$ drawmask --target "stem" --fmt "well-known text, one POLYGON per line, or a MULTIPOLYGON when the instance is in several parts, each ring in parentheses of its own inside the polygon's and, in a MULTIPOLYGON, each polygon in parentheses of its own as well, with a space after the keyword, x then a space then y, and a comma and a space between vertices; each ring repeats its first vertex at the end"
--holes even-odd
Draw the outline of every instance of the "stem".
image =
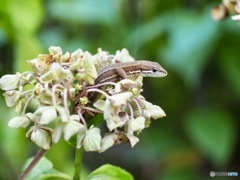
POLYGON ((68 106, 67 97, 68 99, 67 94, 67 89, 64 89, 63 93, 64 91, 63 102, 64 106, 68 113, 69 116, 70 114, 68 106))
MULTIPOLYGON (((57 84, 53 86, 51 94, 52 94, 52 99, 54 107, 56 105, 57 105, 55 93, 57 92, 57 88, 56 90, 57 87, 64 89, 66 89, 61 85, 57 84)), ((58 91, 61 92, 61 91, 62 90, 58 91)))
POLYGON ((89 89, 87 90, 88 94, 90 92, 97 92, 102 94, 107 98, 110 96, 105 92, 99 89, 89 89))
POLYGON ((21 96, 25 96, 24 95, 35 91, 31 89, 32 90, 28 90, 21 93, 21 96))
POLYGON ((95 109, 94 109, 90 107, 83 107, 82 109, 91 111, 97 113, 104 113, 102 111, 95 109))
POLYGON ((80 120, 87 129, 86 119, 85 121, 85 119, 82 115, 81 113, 81 109, 78 109, 77 113, 78 113, 80 120))
MULTIPOLYGON (((80 180, 81 176, 81 168, 82 164, 83 150, 83 146, 80 148, 76 148, 75 151, 76 151, 75 154, 75 168, 74 173, 73 180, 80 180)), ((86 122, 81 113, 81 109, 78 109, 77 113, 78 113, 80 120, 84 123, 85 127, 87 127, 86 122)), ((72 107, 71 110, 71 114, 74 114, 75 112, 75 103, 73 102, 71 103, 72 107)))
POLYGON ((26 109, 30 102, 34 97, 33 95, 30 97, 29 97, 24 106, 22 113, 22 115, 25 114, 26 109))
POLYGON ((111 85, 116 86, 117 83, 111 82, 105 82, 103 83, 94 85, 86 87, 86 89, 90 89, 95 88, 106 85, 111 85))
POLYGON ((128 105, 130 111, 131 119, 133 119, 133 110, 131 105, 129 104, 131 103, 126 104, 128 105))
POLYGON ((83 147, 82 147, 78 149, 76 147, 75 160, 75 170, 73 180, 80 180, 81 172, 82 159, 83 151, 83 147))
POLYGON ((137 98, 135 97, 134 96, 133 100, 137 106, 139 113, 140 116, 142 116, 142 110, 137 98))
POLYGON ((48 151, 44 149, 40 149, 37 154, 36 154, 31 162, 21 175, 18 179, 19 180, 24 180, 25 178, 29 173, 35 166, 39 161, 45 154, 45 153, 48 151))

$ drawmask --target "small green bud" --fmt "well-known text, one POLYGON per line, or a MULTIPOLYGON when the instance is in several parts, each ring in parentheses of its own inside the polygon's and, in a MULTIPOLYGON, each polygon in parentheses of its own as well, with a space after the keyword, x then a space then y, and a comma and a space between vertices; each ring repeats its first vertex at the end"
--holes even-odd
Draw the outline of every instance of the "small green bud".
POLYGON ((77 83, 75 86, 75 90, 77 91, 81 91, 83 86, 77 83))
POLYGON ((82 105, 86 105, 88 102, 88 98, 85 96, 80 98, 80 102, 82 105))
POLYGON ((137 88, 133 88, 132 91, 133 95, 137 96, 138 95, 140 94, 140 90, 137 88))

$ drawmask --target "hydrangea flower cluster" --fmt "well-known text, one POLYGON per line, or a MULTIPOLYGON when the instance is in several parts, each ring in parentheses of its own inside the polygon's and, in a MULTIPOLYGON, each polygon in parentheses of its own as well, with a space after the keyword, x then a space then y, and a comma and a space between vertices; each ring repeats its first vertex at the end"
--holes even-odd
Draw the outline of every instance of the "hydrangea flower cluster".
POLYGON ((68 52, 63 55, 62 48, 51 46, 49 49, 50 54, 41 54, 35 59, 27 61, 33 71, 1 76, 0 82, 0 88, 5 91, 4 95, 7 106, 13 108, 18 115, 14 117, 10 120, 8 125, 13 128, 29 128, 26 135, 30 140, 43 149, 49 149, 53 143, 57 143, 62 137, 67 141, 72 141, 76 148, 84 147, 85 151, 95 151, 102 152, 114 145, 123 142, 130 142, 131 148, 140 140, 136 137, 144 128, 149 127, 151 120, 160 118, 165 116, 164 111, 159 107, 145 100, 141 94, 143 85, 141 76, 135 77, 131 79, 124 79, 117 82, 109 82, 102 84, 94 84, 95 79, 97 78, 99 69, 108 65, 119 62, 123 62, 134 61, 126 49, 119 51, 112 55, 105 51, 98 49, 98 53, 94 55, 79 49, 72 53, 68 52), (107 132, 101 132, 98 124, 105 122, 108 130, 107 132), (96 93, 99 95, 97 99, 93 100, 89 98, 92 93, 96 93), (35 112, 28 112, 28 106, 36 107, 35 112))
POLYGON ((220 5, 216 6, 212 9, 212 18, 217 21, 222 20, 226 18, 230 15, 231 15, 232 20, 236 20, 239 24, 240 18, 240 1, 238 0, 222 0, 222 3, 220 5))

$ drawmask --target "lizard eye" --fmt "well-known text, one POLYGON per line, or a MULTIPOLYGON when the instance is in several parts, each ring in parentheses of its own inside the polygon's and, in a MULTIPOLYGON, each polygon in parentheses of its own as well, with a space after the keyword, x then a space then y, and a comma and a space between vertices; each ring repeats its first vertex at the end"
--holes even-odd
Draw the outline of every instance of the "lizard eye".
POLYGON ((152 69, 153 72, 157 72, 158 70, 155 68, 152 69))

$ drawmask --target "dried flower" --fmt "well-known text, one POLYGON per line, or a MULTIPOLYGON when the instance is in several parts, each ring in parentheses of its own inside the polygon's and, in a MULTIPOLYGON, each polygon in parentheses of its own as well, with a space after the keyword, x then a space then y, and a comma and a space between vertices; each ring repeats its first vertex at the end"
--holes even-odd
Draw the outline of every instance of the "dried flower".
POLYGON ((4 95, 7 106, 14 108, 18 115, 10 120, 8 125, 13 128, 26 128, 31 125, 26 135, 30 140, 43 149, 49 149, 52 143, 56 143, 62 138, 67 141, 75 140, 76 149, 82 147, 87 151, 97 151, 102 152, 114 145, 124 142, 129 142, 132 148, 139 140, 136 136, 145 128, 149 126, 152 119, 157 119, 165 116, 164 111, 158 106, 146 101, 141 95, 143 83, 141 76, 135 76, 128 79, 123 79, 118 82, 108 82, 104 84, 95 84, 99 69, 107 65, 122 62, 134 61, 126 49, 119 51, 114 55, 110 55, 108 52, 98 49, 98 53, 94 55, 79 49, 72 53, 68 52, 64 54, 60 47, 51 46, 49 49, 50 54, 41 54, 36 58, 28 62, 33 72, 17 73, 13 75, 6 75, 0 78, 0 88, 5 91, 4 95), (103 118, 109 131, 102 138, 100 133, 101 131, 97 126, 98 124, 93 120, 88 121, 86 114, 98 117, 98 114, 103 114, 103 118), (37 109, 33 112, 25 112, 33 99, 37 104, 37 109), (32 89, 25 90, 24 86, 28 84, 33 85, 32 89), (97 99, 92 99, 92 93, 96 93, 100 94, 97 99))

